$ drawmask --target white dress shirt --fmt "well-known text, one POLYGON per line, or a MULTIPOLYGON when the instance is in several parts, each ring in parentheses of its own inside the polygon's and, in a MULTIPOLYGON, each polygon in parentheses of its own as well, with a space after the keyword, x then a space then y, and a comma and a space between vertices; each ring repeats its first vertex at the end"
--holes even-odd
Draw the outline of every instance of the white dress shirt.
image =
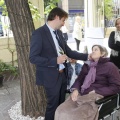
MULTIPOLYGON (((56 38, 56 35, 54 33, 55 30, 52 28, 46 23, 46 24, 48 27, 51 33, 54 43, 55 44, 58 56, 62 55, 60 54, 60 50, 61 52, 60 47, 58 41, 56 38)), ((64 64, 59 64, 59 70, 61 70, 65 68, 64 64)), ((58 35, 58 37, 59 37, 59 36, 58 35)))

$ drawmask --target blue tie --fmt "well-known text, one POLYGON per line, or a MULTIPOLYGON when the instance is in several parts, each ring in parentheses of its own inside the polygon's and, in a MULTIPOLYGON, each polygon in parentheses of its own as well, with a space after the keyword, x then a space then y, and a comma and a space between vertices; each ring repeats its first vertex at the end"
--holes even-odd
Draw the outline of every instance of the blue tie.
POLYGON ((64 54, 64 53, 63 49, 62 44, 57 33, 57 31, 53 31, 55 35, 58 42, 60 51, 61 51, 60 54, 64 54))
POLYGON ((63 49, 62 44, 60 40, 56 30, 54 31, 53 31, 55 35, 60 47, 63 49))

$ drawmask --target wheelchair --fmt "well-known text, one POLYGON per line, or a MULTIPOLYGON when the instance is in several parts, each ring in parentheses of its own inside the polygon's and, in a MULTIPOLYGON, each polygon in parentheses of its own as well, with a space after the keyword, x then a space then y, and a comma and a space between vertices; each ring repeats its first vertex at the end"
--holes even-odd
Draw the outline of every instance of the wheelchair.
POLYGON ((95 102, 98 106, 99 104, 98 112, 99 110, 99 115, 98 119, 101 120, 103 120, 110 116, 112 117, 112 120, 119 120, 119 116, 118 118, 116 118, 115 113, 119 110, 120 106, 120 93, 119 93, 109 96, 103 98, 96 101, 95 102))
MULTIPOLYGON (((94 102, 100 107, 98 108, 99 114, 98 120, 104 120, 109 117, 111 116, 112 118, 112 120, 120 120, 118 116, 117 119, 115 115, 118 110, 119 110, 120 106, 120 93, 119 93, 109 96, 103 98, 96 101, 94 102)), ((71 93, 70 90, 66 90, 66 93, 70 94, 71 93)))

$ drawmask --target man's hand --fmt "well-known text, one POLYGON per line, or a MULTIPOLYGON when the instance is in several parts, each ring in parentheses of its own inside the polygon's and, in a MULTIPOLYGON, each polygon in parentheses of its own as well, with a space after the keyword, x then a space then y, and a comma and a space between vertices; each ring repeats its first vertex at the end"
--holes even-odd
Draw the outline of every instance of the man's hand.
POLYGON ((88 55, 88 60, 92 60, 92 53, 88 55))
POLYGON ((71 98, 73 101, 77 101, 78 94, 79 94, 78 90, 74 90, 71 94, 71 98))
POLYGON ((61 64, 65 62, 65 59, 66 61, 68 57, 64 54, 65 55, 58 56, 57 59, 57 64, 61 64))

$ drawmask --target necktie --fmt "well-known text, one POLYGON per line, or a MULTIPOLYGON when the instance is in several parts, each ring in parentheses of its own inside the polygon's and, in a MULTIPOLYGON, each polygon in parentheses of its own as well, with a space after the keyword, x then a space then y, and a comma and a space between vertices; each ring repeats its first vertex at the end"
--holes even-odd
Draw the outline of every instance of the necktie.
POLYGON ((53 31, 56 36, 56 38, 59 42, 60 41, 56 30, 54 31, 53 31))
MULTIPOLYGON (((63 48, 62 50, 62 45, 60 41, 59 37, 57 33, 57 31, 53 31, 55 35, 58 42, 58 46, 60 51, 59 52, 62 56, 64 53, 63 48)), ((65 68, 64 64, 59 64, 59 70, 61 70, 65 68)))
POLYGON ((64 54, 64 53, 63 49, 62 44, 57 33, 57 31, 53 31, 55 35, 59 45, 59 48, 61 53, 59 54, 64 54))

